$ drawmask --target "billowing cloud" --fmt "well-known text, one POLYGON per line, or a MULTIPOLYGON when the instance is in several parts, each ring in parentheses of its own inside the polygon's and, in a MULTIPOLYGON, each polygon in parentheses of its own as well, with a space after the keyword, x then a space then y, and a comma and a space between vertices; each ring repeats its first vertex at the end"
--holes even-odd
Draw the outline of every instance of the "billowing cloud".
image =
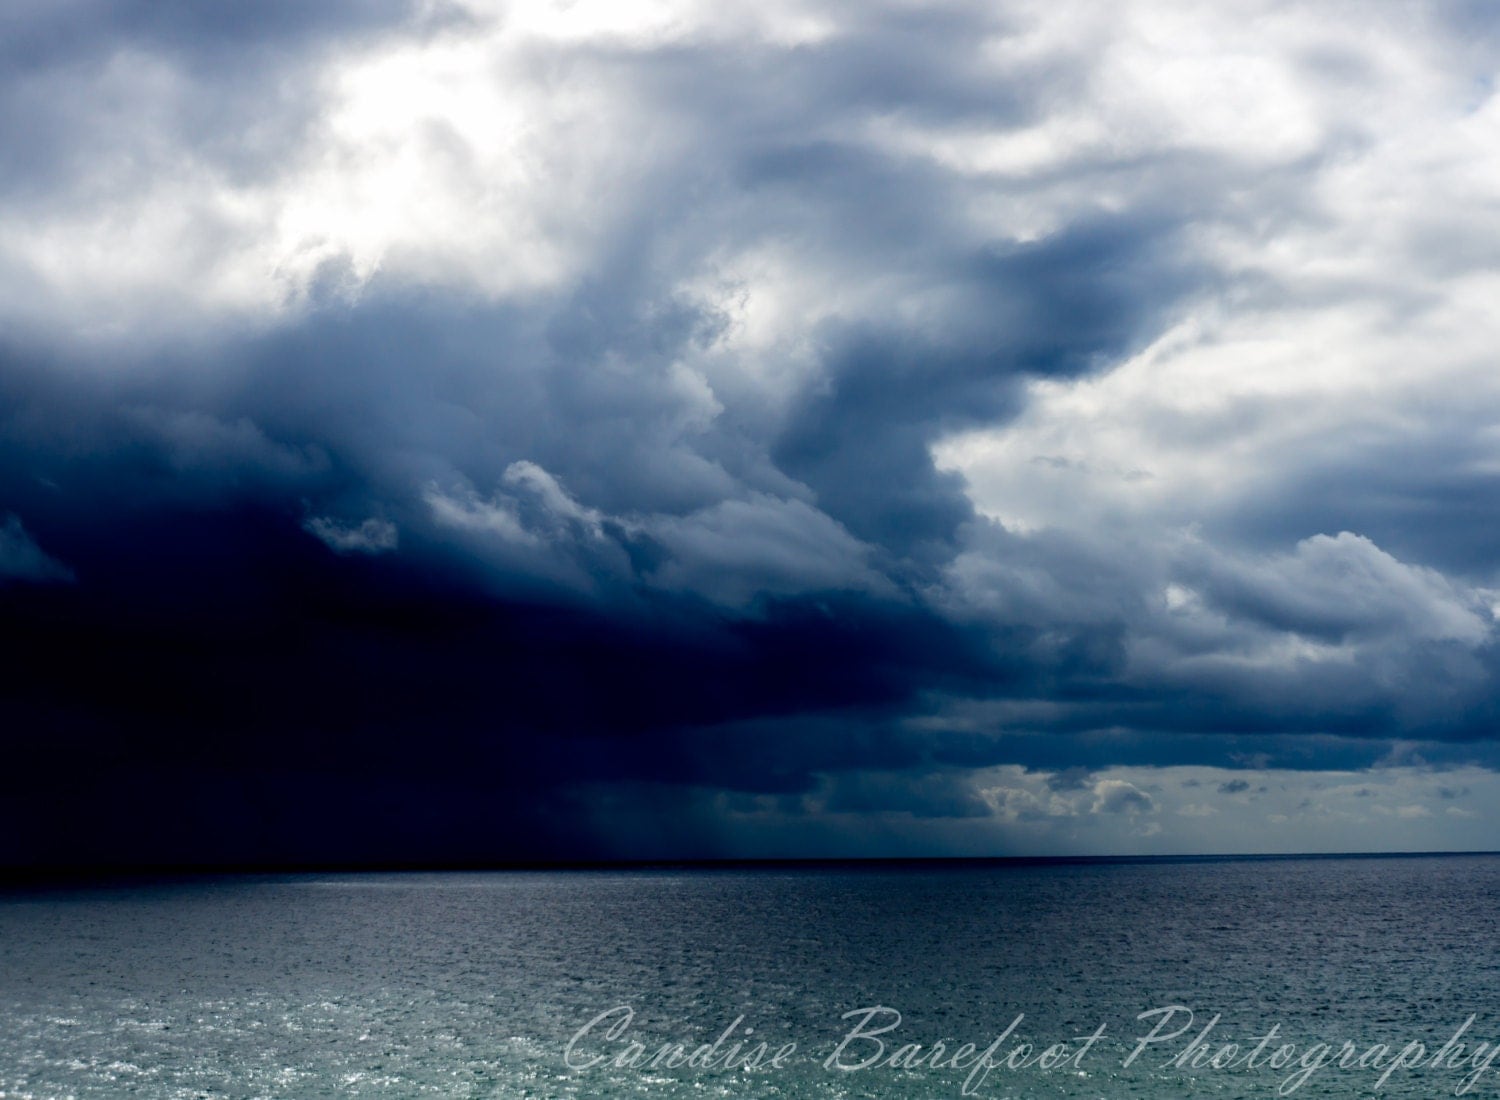
POLYGON ((7 840, 4 859, 431 858, 663 851, 690 833, 695 854, 1132 850, 1398 842, 1495 847, 1467 797, 1438 798, 1419 783, 1479 791, 1495 764, 1500 685, 1494 289, 1500 246, 1500 102, 1491 86, 1493 21, 1469 8, 1377 9, 1354 24, 1334 10, 1267 4, 839 4, 377 2, 213 13, 201 5, 76 0, 11 5, 0 19, 0 410, 0 577, 0 600, 28 652, 1 673, 5 705, 31 729, 11 761, 39 793, 77 767, 100 809, 58 835, 7 840), (148 793, 191 788, 224 812, 184 837, 164 819, 118 814, 120 775, 148 793), (384 805, 426 822, 419 836, 344 828, 384 805), (1398 768, 1412 785, 1370 796, 1398 768))
POLYGON ((1091 809, 1093 813, 1132 814, 1154 811, 1155 805, 1149 794, 1127 781, 1119 779, 1101 779, 1094 788, 1094 801, 1091 809))
POLYGON ((357 525, 343 524, 331 517, 312 517, 303 526, 337 554, 355 553, 374 554, 395 550, 398 544, 398 532, 395 526, 387 521, 372 517, 364 520, 357 525))

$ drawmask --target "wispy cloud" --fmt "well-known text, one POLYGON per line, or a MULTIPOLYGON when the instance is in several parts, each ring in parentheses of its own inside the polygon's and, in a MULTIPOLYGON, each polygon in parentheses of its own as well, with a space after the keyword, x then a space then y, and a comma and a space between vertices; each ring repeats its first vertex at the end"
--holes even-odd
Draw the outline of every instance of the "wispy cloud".
POLYGON ((73 582, 75 577, 69 568, 44 552, 27 532, 19 517, 9 513, 0 527, 0 584, 10 581, 38 583, 59 582, 73 582))

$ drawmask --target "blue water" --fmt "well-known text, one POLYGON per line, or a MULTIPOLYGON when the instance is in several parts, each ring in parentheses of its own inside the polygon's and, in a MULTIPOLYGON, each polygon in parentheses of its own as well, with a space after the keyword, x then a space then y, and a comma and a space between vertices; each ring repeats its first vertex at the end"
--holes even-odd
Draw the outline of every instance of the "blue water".
POLYGON ((237 879, 0 894, 0 1097, 960 1097, 1062 1097, 1273 1096, 1328 1043, 1330 1056, 1285 1096, 1397 1096, 1500 1095, 1500 1057, 1486 1070, 1475 1046, 1500 1042, 1500 857, 1178 862, 382 875, 237 879), (640 1064, 673 1043, 689 1053, 729 1030, 710 1065, 640 1064), (1433 1067, 1429 1059, 1473 1016, 1460 1056, 1433 1067), (894 1020, 901 1024, 875 1038, 852 1038, 828 1061, 864 1015, 869 1029, 894 1020), (736 1040, 742 1062, 764 1041, 759 1068, 722 1064, 736 1040), (1159 1039, 1127 1059, 1156 1023, 1159 1039), (1005 1035, 980 1068, 974 1058, 1005 1035), (1245 1058, 1273 1028, 1258 1060, 1245 1058))

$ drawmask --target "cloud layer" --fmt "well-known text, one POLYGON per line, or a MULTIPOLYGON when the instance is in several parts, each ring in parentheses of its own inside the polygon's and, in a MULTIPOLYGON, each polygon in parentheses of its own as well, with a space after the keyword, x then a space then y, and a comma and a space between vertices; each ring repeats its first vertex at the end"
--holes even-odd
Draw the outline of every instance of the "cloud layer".
POLYGON ((1500 388, 1495 383, 1500 107, 1491 82, 1500 23, 1469 5, 1392 5, 1361 17, 1274 4, 810 4, 394 2, 211 15, 200 5, 81 2, 8 8, 0 52, 0 494, 0 604, 27 644, 1 674, 9 754, 31 793, 5 796, 25 820, 67 796, 68 823, 26 830, 0 850, 6 861, 457 860, 577 855, 1185 850, 1206 844, 1267 849, 1497 847, 1481 805, 1435 792, 1484 789, 1495 755, 1500 388))

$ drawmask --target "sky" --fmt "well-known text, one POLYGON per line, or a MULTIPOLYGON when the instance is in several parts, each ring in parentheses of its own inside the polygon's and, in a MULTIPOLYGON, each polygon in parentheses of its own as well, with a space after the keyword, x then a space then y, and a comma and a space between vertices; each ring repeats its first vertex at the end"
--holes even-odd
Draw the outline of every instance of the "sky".
POLYGON ((10 0, 0 11, 0 574, 3 866, 283 865, 840 856, 1050 855, 1500 849, 1500 370, 1500 16, 1481 2, 1281 3, 592 0, 267 0, 10 0))

